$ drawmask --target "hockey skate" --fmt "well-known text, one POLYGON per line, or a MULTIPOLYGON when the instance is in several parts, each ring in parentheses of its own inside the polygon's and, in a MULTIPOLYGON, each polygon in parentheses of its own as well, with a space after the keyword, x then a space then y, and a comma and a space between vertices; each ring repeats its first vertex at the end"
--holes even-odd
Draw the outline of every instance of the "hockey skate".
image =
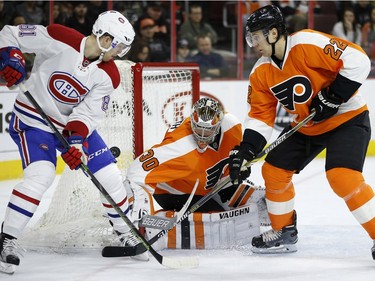
POLYGON ((297 237, 298 232, 296 226, 296 212, 294 212, 293 224, 286 226, 280 230, 276 231, 276 230, 271 229, 265 232, 258 236, 255 236, 252 241, 252 252, 262 254, 285 253, 292 252, 296 252, 297 250, 296 244, 298 240, 298 235, 297 237))
POLYGON ((374 242, 373 247, 371 249, 373 259, 375 260, 375 240, 372 242, 374 242))
MULTIPOLYGON (((130 231, 126 233, 118 233, 116 230, 117 235, 118 235, 122 245, 121 246, 125 247, 130 246, 134 246, 140 243, 140 242, 130 231)), ((133 256, 130 257, 133 258, 133 259, 141 261, 148 261, 149 259, 148 253, 146 250, 146 252, 133 256)))
POLYGON ((8 274, 12 274, 15 272, 16 266, 20 265, 20 260, 18 255, 22 256, 21 251, 22 250, 23 250, 18 244, 13 236, 8 235, 4 233, 0 233, 0 272, 6 273, 8 274))

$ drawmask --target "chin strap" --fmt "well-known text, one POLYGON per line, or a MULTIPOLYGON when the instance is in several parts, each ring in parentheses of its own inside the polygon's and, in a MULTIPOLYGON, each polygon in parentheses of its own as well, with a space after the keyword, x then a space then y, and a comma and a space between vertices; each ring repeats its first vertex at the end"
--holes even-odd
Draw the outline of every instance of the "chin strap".
POLYGON ((98 59, 99 61, 103 61, 102 60, 104 56, 105 52, 102 51, 98 59))
POLYGON ((107 49, 101 46, 100 41, 99 42, 100 37, 98 36, 96 36, 96 39, 99 49, 100 47, 101 53, 99 57, 100 62, 101 61, 105 53, 109 51, 112 47, 107 48, 107 49))
POLYGON ((276 42, 271 44, 272 50, 272 56, 276 55, 275 54, 275 45, 277 41, 276 42))
POLYGON ((197 144, 197 147, 196 148, 199 153, 203 153, 207 150, 208 146, 208 143, 204 148, 200 148, 197 144))
POLYGON ((272 56, 276 55, 275 54, 275 45, 283 35, 278 34, 278 37, 277 37, 275 42, 274 43, 270 43, 269 40, 268 35, 267 38, 266 37, 268 44, 270 44, 272 48, 272 56))

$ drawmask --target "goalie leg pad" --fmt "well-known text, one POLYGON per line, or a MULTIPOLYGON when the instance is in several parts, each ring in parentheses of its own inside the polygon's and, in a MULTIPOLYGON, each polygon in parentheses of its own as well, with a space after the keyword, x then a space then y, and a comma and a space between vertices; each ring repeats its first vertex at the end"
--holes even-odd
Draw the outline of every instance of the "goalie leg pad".
MULTIPOLYGON (((173 249, 224 249, 251 243, 252 237, 260 234, 260 227, 257 204, 251 203, 245 206, 228 211, 213 213, 192 213, 183 221, 161 238, 154 244, 160 249, 168 248, 173 249)), ((158 216, 169 217, 173 217, 173 212, 169 211, 162 211, 157 213, 158 216)), ((153 236, 160 231, 156 229, 146 228, 146 231, 149 238, 153 236)))
POLYGON ((133 214, 134 220, 140 220, 143 215, 150 214, 150 215, 154 214, 154 206, 153 197, 149 190, 146 188, 128 180, 124 180, 124 185, 128 193, 129 203, 133 214))
POLYGON ((264 227, 267 227, 271 225, 270 219, 268 213, 265 197, 265 187, 260 186, 255 184, 249 180, 245 180, 240 184, 230 200, 228 205, 232 208, 236 208, 239 206, 243 206, 252 203, 256 203, 258 208, 259 215, 260 225, 264 227))

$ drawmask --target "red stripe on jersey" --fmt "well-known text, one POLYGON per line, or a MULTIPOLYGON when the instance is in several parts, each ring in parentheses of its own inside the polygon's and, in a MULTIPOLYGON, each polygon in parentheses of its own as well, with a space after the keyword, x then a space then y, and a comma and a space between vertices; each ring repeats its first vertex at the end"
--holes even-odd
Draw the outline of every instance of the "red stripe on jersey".
POLYGON ((76 30, 59 24, 52 24, 47 27, 48 34, 54 39, 70 46, 76 50, 78 52, 80 52, 80 46, 81 42, 84 37, 85 36, 76 30))
POLYGON ((100 62, 102 63, 98 64, 98 68, 99 68, 106 72, 111 79, 114 90, 115 89, 119 86, 120 82, 120 74, 118 69, 116 65, 112 59, 111 61, 107 62, 100 62))
POLYGON ((25 200, 38 206, 40 202, 39 200, 32 198, 24 194, 17 191, 18 190, 13 190, 12 194, 25 200))
MULTIPOLYGON (((78 52, 80 52, 80 44, 84 37, 84 35, 73 29, 59 24, 53 24, 49 26, 48 25, 47 30, 49 34, 52 38, 68 45, 75 49, 78 52)), ((113 60, 107 62, 102 62, 97 65, 98 67, 107 73, 110 78, 112 82, 113 88, 115 89, 119 86, 120 82, 120 74, 113 60)))
MULTIPOLYGON (((22 107, 23 107, 29 110, 38 114, 39 116, 39 112, 34 108, 23 103, 18 100, 16 100, 15 103, 22 107)), ((50 116, 48 116, 49 118, 54 124, 64 128, 65 126, 66 125, 59 122, 50 116)))

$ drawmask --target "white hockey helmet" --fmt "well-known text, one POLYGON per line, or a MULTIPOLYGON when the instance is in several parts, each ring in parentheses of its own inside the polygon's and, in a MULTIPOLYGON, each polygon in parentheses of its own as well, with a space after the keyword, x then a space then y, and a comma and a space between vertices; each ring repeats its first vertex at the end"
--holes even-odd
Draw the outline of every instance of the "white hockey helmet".
POLYGON ((219 132, 220 128, 224 115, 223 107, 219 102, 213 99, 204 97, 194 103, 192 110, 191 117, 191 125, 194 136, 197 142, 202 142, 208 144, 213 142, 215 137, 219 132))
POLYGON ((96 36, 99 48, 104 52, 109 51, 112 47, 113 49, 117 48, 119 52, 118 56, 122 57, 129 51, 135 36, 135 33, 133 27, 124 15, 119 12, 113 10, 109 10, 100 14, 95 22, 93 26, 92 33, 96 36), (107 34, 113 37, 113 40, 110 48, 106 49, 100 45, 99 38, 106 34, 107 34))

